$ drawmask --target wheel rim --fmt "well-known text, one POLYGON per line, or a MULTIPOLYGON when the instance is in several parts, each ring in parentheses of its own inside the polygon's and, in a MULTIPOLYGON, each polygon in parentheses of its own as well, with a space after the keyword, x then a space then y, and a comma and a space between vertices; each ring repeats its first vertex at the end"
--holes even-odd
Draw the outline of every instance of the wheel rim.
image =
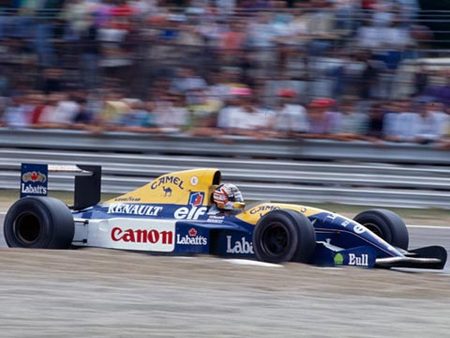
POLYGON ((38 217, 33 213, 28 212, 22 214, 18 216, 14 222, 14 232, 20 241, 26 244, 31 244, 35 242, 38 238, 41 230, 41 226, 38 217))
POLYGON ((281 257, 286 253, 286 249, 289 247, 290 237, 289 233, 287 229, 283 224, 279 223, 272 223, 265 229, 262 235, 262 246, 265 253, 271 256, 276 257, 281 257))
POLYGON ((381 229, 378 225, 371 223, 362 224, 365 226, 365 227, 378 236, 382 238, 384 238, 384 235, 381 229))

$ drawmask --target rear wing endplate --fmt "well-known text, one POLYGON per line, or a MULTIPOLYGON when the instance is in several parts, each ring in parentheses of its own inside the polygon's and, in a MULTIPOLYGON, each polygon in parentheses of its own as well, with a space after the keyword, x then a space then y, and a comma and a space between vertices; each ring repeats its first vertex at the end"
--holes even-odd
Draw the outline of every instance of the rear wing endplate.
POLYGON ((91 165, 56 165, 38 164, 22 163, 21 168, 20 197, 31 196, 47 196, 48 192, 48 173, 59 173, 72 174, 75 176, 74 192, 74 204, 72 208, 76 210, 80 210, 96 204, 101 200, 101 166, 91 165))

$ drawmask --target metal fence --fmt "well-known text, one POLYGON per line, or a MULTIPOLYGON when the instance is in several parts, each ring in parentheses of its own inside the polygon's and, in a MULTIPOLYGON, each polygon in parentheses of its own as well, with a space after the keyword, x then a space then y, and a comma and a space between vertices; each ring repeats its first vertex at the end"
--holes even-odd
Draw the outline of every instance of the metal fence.
MULTIPOLYGON (((162 137, 121 133, 108 133, 101 135, 91 135, 81 131, 7 130, 0 130, 0 188, 18 188, 20 162, 28 162, 58 164, 100 164, 103 168, 103 192, 119 193, 131 190, 166 172, 203 167, 213 167, 221 169, 224 181, 237 183, 248 200, 267 200, 293 202, 330 202, 381 206, 450 208, 450 153, 427 146, 397 144, 381 147, 361 142, 350 143, 313 140, 299 142, 274 140, 258 141, 239 138, 231 138, 221 141, 177 135, 162 137)), ((73 190, 73 177, 61 174, 50 179, 50 189, 73 190)))

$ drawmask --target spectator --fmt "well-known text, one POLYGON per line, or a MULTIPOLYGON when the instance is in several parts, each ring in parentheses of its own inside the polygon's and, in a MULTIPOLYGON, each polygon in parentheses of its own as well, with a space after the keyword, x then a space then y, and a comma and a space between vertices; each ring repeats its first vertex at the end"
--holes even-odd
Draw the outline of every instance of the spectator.
POLYGON ((385 106, 386 110, 383 116, 383 138, 388 141, 394 141, 392 142, 400 141, 401 126, 399 118, 400 116, 400 109, 401 103, 397 101, 398 102, 392 102, 385 106))
POLYGON ((30 121, 31 125, 35 126, 40 123, 40 121, 41 117, 46 105, 45 104, 46 99, 44 95, 40 93, 30 94, 30 101, 33 107, 30 113, 30 121))
POLYGON ((441 136, 441 126, 439 125, 439 121, 438 116, 429 105, 425 104, 420 104, 417 125, 417 129, 415 137, 415 141, 422 144, 427 144, 439 140, 441 136))
POLYGON ((333 40, 337 38, 334 19, 336 18, 332 11, 327 0, 311 0, 311 7, 314 8, 312 12, 308 13, 308 21, 307 30, 312 39, 310 46, 310 53, 313 55, 322 55, 331 48, 333 40))
POLYGON ((414 106, 411 101, 407 100, 403 100, 396 103, 396 112, 387 114, 386 117, 387 119, 383 122, 386 128, 385 135, 386 139, 390 141, 405 142, 414 142, 416 139, 419 132, 420 123, 421 119, 414 109, 418 108, 414 106))
POLYGON ((231 15, 234 13, 236 5, 236 0, 215 0, 215 4, 218 11, 218 14, 222 17, 226 17, 231 15))
POLYGON ((383 134, 384 126, 383 128, 384 116, 384 108, 382 104, 373 104, 370 108, 368 117, 367 130, 366 134, 369 138, 369 140, 377 141, 383 139, 383 134))
POLYGON ((67 1, 63 10, 62 14, 62 18, 67 21, 65 36, 66 39, 70 41, 78 40, 88 29, 90 25, 90 15, 93 9, 89 2, 85 0, 76 0, 72 1, 67 1))
POLYGON ((51 94, 45 95, 43 102, 44 105, 39 115, 33 116, 35 118, 34 122, 33 127, 37 128, 41 128, 52 127, 52 115, 55 108, 58 103, 59 98, 60 100, 60 95, 56 93, 51 94))
POLYGON ((367 128, 367 117, 362 113, 357 111, 355 98, 346 98, 340 105, 340 113, 338 118, 336 118, 337 123, 335 133, 337 139, 346 141, 357 140, 365 139, 364 135, 366 134, 367 128))
POLYGON ((15 95, 17 96, 12 97, 10 103, 5 110, 3 118, 4 123, 7 127, 16 128, 25 128, 30 125, 29 120, 29 116, 31 109, 26 103, 26 97, 19 95, 15 95))
POLYGON ((81 59, 81 63, 80 68, 82 71, 83 82, 88 89, 95 88, 98 84, 98 70, 100 55, 100 47, 98 39, 98 31, 97 27, 94 22, 94 18, 91 16, 87 22, 87 28, 79 32, 78 32, 80 40, 80 49, 82 50, 81 59))
POLYGON ((7 73, 7 69, 3 68, 0 68, 0 97, 4 97, 8 95, 9 95, 10 87, 10 82, 9 77, 7 73))
POLYGON ((120 130, 138 132, 148 132, 157 130, 156 125, 155 117, 153 113, 149 109, 153 108, 152 104, 147 104, 138 99, 127 99, 125 101, 130 108, 130 109, 121 116, 118 121, 118 129, 120 130))
POLYGON ((125 0, 118 0, 114 2, 113 1, 113 5, 110 9, 110 21, 109 26, 115 29, 127 31, 130 29, 130 23, 132 18, 135 13, 135 9, 125 0))
POLYGON ((186 100, 184 95, 177 93, 170 92, 155 101, 155 108, 154 112, 156 125, 164 132, 170 132, 179 131, 185 128, 189 127, 190 119, 190 114, 186 106, 186 100))
POLYGON ((305 137, 310 138, 330 138, 332 133, 336 130, 336 114, 332 112, 332 108, 334 105, 334 100, 327 98, 319 98, 312 100, 308 107, 308 124, 309 128, 305 137))
POLYGON ((128 72, 129 68, 133 62, 124 46, 127 34, 129 33, 130 24, 129 19, 126 14, 133 13, 131 9, 120 1, 117 6, 110 7, 110 20, 106 22, 105 26, 101 27, 96 34, 96 39, 101 42, 102 53, 103 57, 100 63, 100 65, 105 71, 108 77, 119 78, 123 78, 125 73, 128 72))
POLYGON ((42 91, 46 94, 63 91, 65 88, 65 84, 63 79, 64 75, 64 71, 62 69, 58 68, 48 68, 43 71, 43 76, 42 91))
POLYGON ((447 122, 446 121, 445 129, 443 128, 442 130, 444 133, 441 141, 439 145, 443 150, 450 150, 450 106, 447 106, 446 111, 446 118, 445 118, 447 122))
POLYGON ((293 135, 293 134, 306 132, 309 128, 307 120, 307 113, 305 108, 301 105, 297 103, 297 93, 292 89, 287 88, 279 90, 278 94, 280 99, 279 104, 275 110, 274 122, 273 127, 278 133, 279 136, 284 136, 288 137, 293 135))
POLYGON ((374 25, 373 21, 368 19, 357 29, 356 43, 360 48, 366 49, 373 50, 381 47, 383 38, 380 33, 380 29, 374 25))
POLYGON ((233 88, 230 93, 233 97, 230 101, 229 105, 221 110, 218 117, 218 127, 223 129, 230 134, 248 136, 258 138, 262 138, 266 136, 273 116, 272 112, 259 106, 257 100, 252 95, 252 91, 248 88, 243 87, 239 88, 233 88))
POLYGON ((131 109, 127 103, 124 99, 124 94, 119 90, 109 89, 111 90, 105 90, 102 105, 98 114, 95 118, 95 122, 99 129, 99 131, 106 129, 116 128, 123 115, 127 113, 131 109))
POLYGON ((429 114, 434 115, 437 121, 437 123, 439 127, 439 136, 442 137, 446 135, 450 127, 450 117, 448 113, 450 110, 449 108, 446 109, 444 104, 440 102, 432 101, 434 102, 429 102, 426 107, 427 110, 429 114))
POLYGON ((195 102, 195 92, 203 90, 207 88, 207 84, 205 80, 191 68, 183 68, 178 71, 178 76, 173 79, 172 86, 172 91, 177 92, 181 94, 186 96, 189 103, 193 101, 195 102))
POLYGON ((248 37, 247 38, 246 24, 238 19, 236 19, 230 23, 229 29, 221 34, 219 45, 221 50, 221 55, 225 64, 229 64, 233 62, 233 57, 238 56, 245 47, 248 37))
POLYGON ((415 72, 414 77, 414 96, 418 96, 423 94, 428 85, 428 73, 425 67, 425 65, 420 65, 418 70, 415 72))
POLYGON ((427 87, 422 95, 430 97, 437 101, 441 102, 450 107, 450 70, 442 71, 436 78, 434 82, 430 83, 428 87, 427 87))
POLYGON ((35 127, 85 128, 89 124, 101 129, 146 130, 159 131, 153 125, 173 131, 183 131, 190 127, 194 135, 212 136, 223 131, 250 136, 289 136, 295 134, 321 138, 356 139, 364 137, 357 127, 365 116, 358 109, 373 105, 367 121, 369 139, 383 135, 386 139, 401 142, 435 142, 434 116, 438 117, 439 135, 443 134, 448 117, 443 112, 450 103, 449 76, 444 65, 432 73, 421 66, 407 87, 403 84, 408 68, 404 58, 418 57, 417 48, 426 58, 433 37, 429 29, 417 23, 417 0, 379 1, 363 0, 327 0, 289 1, 289 9, 284 1, 194 1, 174 10, 164 1, 147 0, 111 1, 84 0, 57 1, 30 1, 0 24, 0 96, 6 96, 3 119, 16 126, 30 124, 35 127), (314 99, 307 112, 292 94, 277 96, 287 87, 301 94, 302 102, 310 101, 311 97, 332 97, 342 102, 340 112, 335 111, 332 100, 314 99), (418 111, 402 98, 402 93, 430 96, 435 102, 418 111), (71 88, 89 88, 89 95, 74 96, 71 88), (150 103, 125 99, 132 96, 147 101, 148 87, 152 88, 150 103), (362 101, 349 103, 340 99, 348 95, 356 96, 362 101), (386 102, 387 113, 377 100, 395 98, 396 102, 386 102), (57 18, 49 8, 58 8, 64 3, 64 8, 57 18), (361 7, 366 10, 364 17, 355 17, 355 10, 361 7), (251 97, 242 93, 242 88, 252 88, 251 97), (395 90, 397 82, 401 84, 404 91, 395 90), (269 111, 265 106, 275 107, 276 113, 269 111), (276 130, 272 135, 267 129, 276 130))
POLYGON ((380 73, 384 68, 381 62, 376 60, 371 52, 361 52, 361 60, 363 63, 361 75, 357 82, 358 82, 359 93, 359 97, 364 100, 372 99, 376 97, 376 89, 379 82, 380 73))
POLYGON ((261 12, 255 17, 257 18, 248 25, 248 32, 249 34, 248 39, 249 47, 251 47, 253 52, 253 57, 257 65, 258 72, 258 76, 268 76, 270 72, 270 68, 275 57, 274 51, 276 34, 271 26, 272 14, 265 12, 261 12))
POLYGON ((76 114, 73 119, 74 126, 78 127, 79 128, 85 128, 86 126, 91 124, 94 120, 94 116, 93 112, 88 109, 88 102, 86 98, 77 98, 77 103, 79 106, 78 112, 76 114))
POLYGON ((334 8, 336 15, 336 21, 335 28, 339 31, 346 36, 351 35, 356 25, 358 5, 358 1, 352 0, 334 0, 334 8))
POLYGON ((80 105, 68 94, 64 93, 52 94, 49 102, 40 115, 39 122, 47 127, 58 128, 71 128, 71 124, 74 122, 75 118, 80 112, 80 105))

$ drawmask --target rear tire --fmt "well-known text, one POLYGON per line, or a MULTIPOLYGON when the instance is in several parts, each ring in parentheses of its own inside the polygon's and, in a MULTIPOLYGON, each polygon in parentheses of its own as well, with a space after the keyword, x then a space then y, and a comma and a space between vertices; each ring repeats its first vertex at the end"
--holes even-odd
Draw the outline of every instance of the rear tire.
POLYGON ((253 235, 253 245, 255 254, 258 260, 274 263, 279 263, 293 261, 305 263, 309 262, 314 252, 316 243, 315 232, 313 226, 307 217, 295 211, 289 210, 275 210, 270 212, 260 219, 255 228, 253 235))
POLYGON ((26 197, 17 201, 11 206, 6 215, 4 223, 4 234, 6 242, 9 247, 30 248, 61 249, 65 249, 69 248, 74 236, 74 222, 73 217, 68 207, 61 201, 54 198, 46 197, 26 197))
POLYGON ((363 225, 380 237, 393 246, 406 250, 408 249, 409 241, 409 236, 407 228, 402 218, 392 211, 385 209, 371 209, 360 213, 354 217, 355 221, 363 225))

